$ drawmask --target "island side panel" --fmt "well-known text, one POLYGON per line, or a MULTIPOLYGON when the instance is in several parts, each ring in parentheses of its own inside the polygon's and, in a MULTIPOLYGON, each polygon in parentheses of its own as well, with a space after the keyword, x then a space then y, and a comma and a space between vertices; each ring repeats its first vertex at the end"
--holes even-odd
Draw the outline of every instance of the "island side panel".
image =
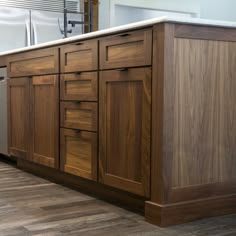
POLYGON ((154 26, 153 77, 152 135, 152 175, 151 201, 146 202, 145 216, 148 221, 163 226, 190 221, 199 218, 236 212, 236 98, 236 30, 202 26, 194 26, 165 23, 167 24, 154 26))

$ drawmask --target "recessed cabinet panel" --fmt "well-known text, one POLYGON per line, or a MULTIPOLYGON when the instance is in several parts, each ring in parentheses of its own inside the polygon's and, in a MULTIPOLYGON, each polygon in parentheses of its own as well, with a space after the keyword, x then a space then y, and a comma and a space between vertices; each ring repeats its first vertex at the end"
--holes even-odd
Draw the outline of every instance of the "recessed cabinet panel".
POLYGON ((61 170, 71 174, 90 179, 97 180, 97 135, 96 133, 67 129, 61 129, 61 143, 60 147, 61 161, 61 170))
POLYGON ((98 91, 97 93, 98 76, 98 72, 86 72, 77 74, 75 73, 71 74, 67 74, 61 75, 61 93, 60 91, 61 96, 61 100, 69 100, 90 101, 97 101, 97 97, 98 91))
POLYGON ((61 102, 61 127, 78 129, 82 130, 91 131, 97 131, 97 103, 85 102, 61 102))
POLYGON ((100 162, 99 171, 99 179, 102 183, 128 191, 143 196, 149 197, 150 179, 150 129, 151 95, 151 68, 140 68, 138 69, 130 69, 127 71, 106 71, 100 72, 100 78, 99 121, 99 156, 100 162))
POLYGON ((73 43, 68 45, 61 46, 61 72, 65 73, 69 72, 84 71, 90 71, 97 70, 98 68, 98 43, 97 39, 92 41, 82 42, 73 43))
POLYGON ((58 166, 58 151, 59 139, 58 135, 59 129, 59 98, 58 94, 59 90, 58 81, 58 76, 54 75, 47 76, 37 76, 33 77, 32 84, 32 102, 31 106, 32 114, 32 123, 31 127, 32 133, 32 161, 44 165, 57 168, 58 166))
POLYGON ((133 32, 123 33, 113 36, 109 36, 100 40, 100 69, 107 69, 125 67, 134 67, 147 65, 151 65, 152 45, 152 29, 146 29, 144 30, 135 31, 133 32))
POLYGON ((30 80, 27 78, 18 78, 16 79, 9 79, 8 82, 8 132, 9 154, 16 157, 27 159, 29 159, 29 145, 30 137, 29 130, 30 110, 29 110, 30 80))
POLYGON ((38 75, 48 74, 59 73, 59 65, 58 61, 59 57, 59 53, 57 48, 51 48, 47 49, 42 49, 31 52, 27 52, 14 55, 10 55, 8 59, 8 76, 13 77, 27 76, 38 75))

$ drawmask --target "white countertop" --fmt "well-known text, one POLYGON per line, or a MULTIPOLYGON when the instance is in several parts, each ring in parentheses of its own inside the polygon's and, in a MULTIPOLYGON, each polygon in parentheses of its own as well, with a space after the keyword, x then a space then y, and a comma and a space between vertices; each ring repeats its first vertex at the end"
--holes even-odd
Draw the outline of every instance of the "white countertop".
POLYGON ((94 32, 84 34, 63 39, 56 40, 28 47, 21 48, 4 52, 0 53, 0 56, 2 56, 20 52, 27 51, 34 49, 38 49, 40 48, 58 45, 75 41, 88 39, 100 36, 104 36, 108 34, 121 32, 122 31, 141 28, 144 27, 154 25, 154 24, 166 22, 179 23, 198 25, 211 26, 215 26, 229 28, 236 28, 236 22, 223 21, 219 21, 204 19, 197 18, 175 17, 170 17, 164 16, 162 17, 155 18, 148 20, 142 21, 130 24, 120 26, 94 32))

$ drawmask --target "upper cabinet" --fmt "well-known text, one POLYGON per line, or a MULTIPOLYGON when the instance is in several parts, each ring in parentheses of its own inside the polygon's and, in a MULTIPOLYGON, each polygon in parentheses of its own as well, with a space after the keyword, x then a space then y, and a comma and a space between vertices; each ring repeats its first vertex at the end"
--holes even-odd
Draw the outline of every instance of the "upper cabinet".
POLYGON ((146 29, 142 30, 134 31, 118 34, 113 36, 109 36, 100 40, 100 69, 108 69, 126 67, 135 67, 140 66, 151 65, 152 59, 151 61, 152 55, 152 29, 146 29))
POLYGON ((59 56, 59 52, 58 48, 50 48, 46 49, 41 49, 33 52, 31 51, 12 55, 8 57, 8 76, 11 77, 31 76, 35 75, 39 75, 50 74, 59 73, 59 62, 58 64, 59 56))

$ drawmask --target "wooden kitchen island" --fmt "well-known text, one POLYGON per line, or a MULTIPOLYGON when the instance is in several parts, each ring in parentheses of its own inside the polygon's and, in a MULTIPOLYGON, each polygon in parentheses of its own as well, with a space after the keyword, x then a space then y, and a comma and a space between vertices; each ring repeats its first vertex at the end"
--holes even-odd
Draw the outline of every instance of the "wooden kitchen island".
POLYGON ((236 23, 210 21, 195 19, 174 19, 163 17, 147 21, 96 32, 1 54, 7 58, 8 73, 9 77, 8 88, 9 154, 17 158, 17 165, 21 168, 46 177, 58 182, 112 201, 120 202, 131 208, 144 210, 146 221, 162 226, 177 224, 205 217, 236 213, 236 23))

